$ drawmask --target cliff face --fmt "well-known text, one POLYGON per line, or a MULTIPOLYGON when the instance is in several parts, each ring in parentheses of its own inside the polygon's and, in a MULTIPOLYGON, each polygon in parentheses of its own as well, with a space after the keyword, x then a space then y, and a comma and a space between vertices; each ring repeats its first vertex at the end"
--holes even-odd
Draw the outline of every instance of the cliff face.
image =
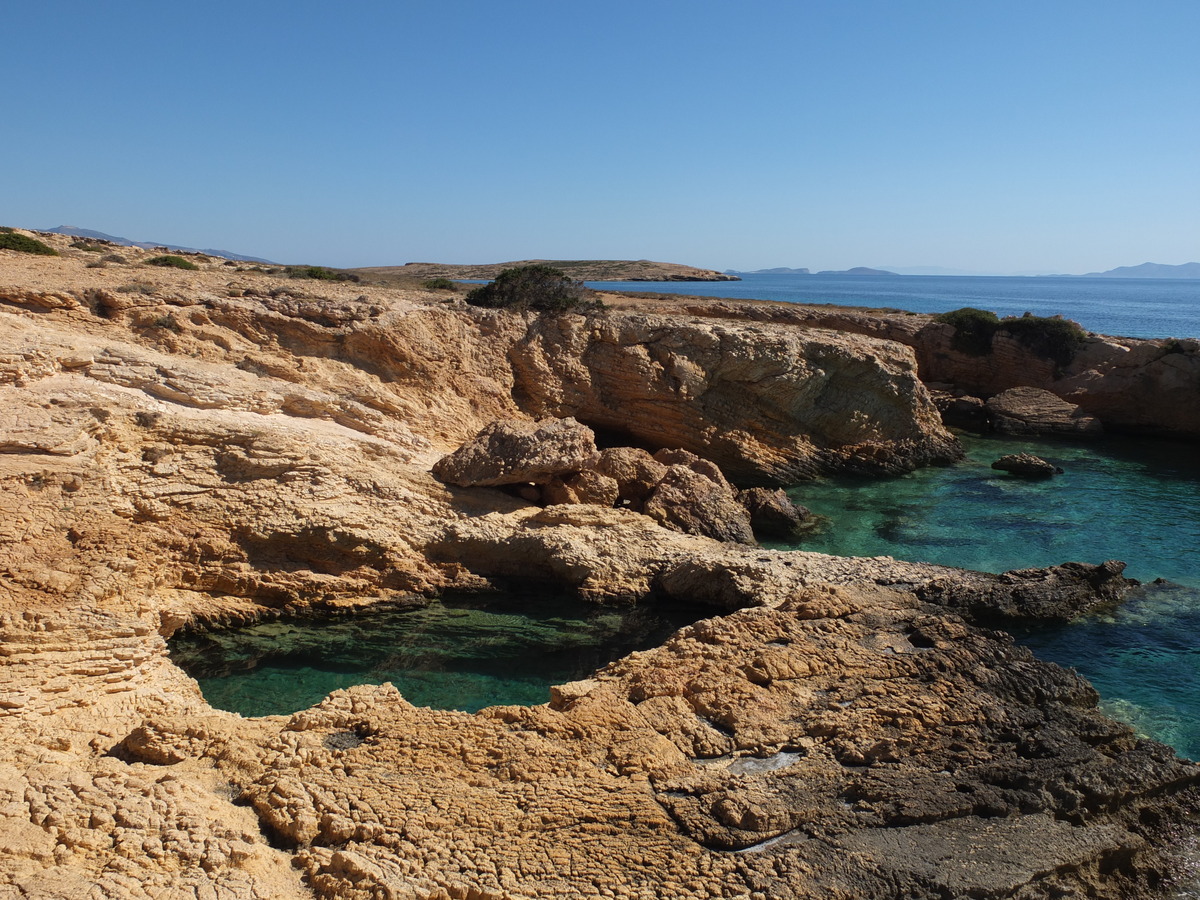
POLYGON ((910 347, 915 353, 923 381, 950 383, 987 398, 1013 387, 1030 386, 1050 391, 1099 419, 1108 430, 1200 440, 1200 405, 1194 401, 1200 386, 1200 340, 1137 339, 1090 335, 1068 365, 1060 367, 1050 360, 1033 352, 1011 336, 997 333, 987 354, 975 355, 955 349, 953 328, 920 314, 872 313, 787 305, 750 305, 723 301, 714 303, 689 302, 686 307, 691 314, 830 328, 897 341, 910 347))
POLYGON ((617 317, 538 319, 509 353, 515 375, 514 397, 523 410, 534 415, 572 416, 591 425, 624 433, 653 446, 681 447, 716 462, 734 481, 787 483, 831 472, 899 473, 920 465, 953 460, 960 453, 918 380, 910 354, 893 343, 836 334, 767 329, 738 323, 715 323, 657 316, 624 315, 617 317))
POLYGON ((540 405, 609 417, 624 407, 647 439, 700 440, 752 474, 858 465, 866 447, 894 448, 912 464, 943 445, 907 351, 879 341, 792 333, 793 329, 617 314, 607 319, 542 320, 459 309, 432 296, 280 281, 206 262, 198 274, 120 266, 94 269, 62 239, 63 260, 0 255, 0 825, 0 894, 18 896, 321 898, 742 897, 1144 896, 1170 865, 1166 830, 1179 822, 1200 770, 1099 715, 1087 685, 921 597, 987 606, 1000 588, 940 567, 751 549, 669 531, 632 511, 583 505, 536 508, 491 489, 448 489, 428 474, 435 460, 494 417, 531 415, 540 405), (544 578, 602 602, 653 602, 663 595, 708 611, 753 608, 698 624, 657 650, 621 661, 585 683, 560 687, 551 705, 467 714, 413 708, 388 687, 357 687, 295 716, 248 719, 214 710, 167 656, 164 638, 186 622, 224 623, 390 602, 411 603, 442 587, 483 587, 491 577, 544 578), (717 431, 746 419, 746 435, 723 442, 703 428, 705 415, 717 431), (848 390, 865 409, 836 403, 848 390))

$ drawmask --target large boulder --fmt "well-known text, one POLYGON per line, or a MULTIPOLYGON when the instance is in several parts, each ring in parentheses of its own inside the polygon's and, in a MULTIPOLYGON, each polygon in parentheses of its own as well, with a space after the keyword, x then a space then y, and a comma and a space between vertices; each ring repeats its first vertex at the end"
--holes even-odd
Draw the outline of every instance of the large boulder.
POLYGON ((684 465, 677 464, 669 467, 666 474, 642 507, 644 513, 664 526, 686 533, 709 537, 723 541, 754 544, 755 540, 748 511, 738 500, 728 484, 720 484, 684 465))
POLYGON ((1096 437, 1103 434, 1103 427, 1099 420, 1083 411, 1076 405, 1062 399, 1049 391, 1034 387, 1023 386, 1009 389, 990 398, 986 404, 994 429, 1002 434, 1021 435, 1053 435, 1073 437, 1096 437))
POLYGON ((593 468, 595 472, 613 479, 618 484, 620 500, 639 510, 643 502, 667 473, 667 466, 657 460, 644 450, 630 447, 618 447, 603 450, 593 468))
POLYGON ((548 483, 541 492, 541 499, 546 505, 567 504, 590 504, 611 507, 617 503, 619 496, 619 486, 617 481, 592 469, 586 469, 582 471, 564 476, 557 476, 548 483))
POLYGON ((491 423, 457 450, 438 461, 431 473, 442 482, 463 487, 508 485, 529 483, 547 484, 556 477, 580 471, 596 460, 597 452, 593 431, 572 418, 551 418, 538 421, 498 420, 491 423))

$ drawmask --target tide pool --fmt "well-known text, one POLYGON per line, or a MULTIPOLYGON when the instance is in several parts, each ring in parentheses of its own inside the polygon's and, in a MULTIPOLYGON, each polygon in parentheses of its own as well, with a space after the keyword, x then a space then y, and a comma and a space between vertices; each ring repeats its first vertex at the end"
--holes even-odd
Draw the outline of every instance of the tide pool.
POLYGON ((420 609, 371 611, 341 618, 277 621, 206 633, 176 635, 169 643, 172 660, 197 681, 210 705, 249 716, 291 714, 321 701, 330 691, 358 684, 392 682, 408 701, 416 705, 473 712, 492 705, 536 705, 549 701, 549 686, 583 678, 609 662, 636 650, 655 646, 674 631, 698 617, 670 611, 602 608, 570 597, 518 590, 509 593, 448 597, 420 609))

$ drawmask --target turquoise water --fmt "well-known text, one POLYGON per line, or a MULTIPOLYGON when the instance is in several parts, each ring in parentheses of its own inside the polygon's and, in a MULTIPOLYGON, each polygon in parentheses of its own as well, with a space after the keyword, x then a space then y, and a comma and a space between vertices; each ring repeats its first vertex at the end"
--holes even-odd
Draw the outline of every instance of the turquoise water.
POLYGON ((1062 315, 1097 333, 1133 337, 1200 337, 1200 279, 1132 279, 1069 277, 745 275, 740 282, 647 283, 597 282, 589 285, 606 290, 638 290, 689 295, 890 308, 926 313, 940 313, 968 306, 991 310, 1001 316, 1019 316, 1028 311, 1041 316, 1062 315))
POLYGON ((1127 561, 1126 575, 1147 582, 1166 578, 1167 584, 1146 583, 1121 607, 1065 625, 1023 630, 1016 637, 1045 659, 1078 669, 1101 693, 1106 711, 1191 758, 1200 758, 1200 454, 1190 445, 1111 438, 1101 443, 1074 443, 963 436, 968 459, 952 467, 927 469, 886 481, 831 480, 798 486, 788 493, 826 520, 821 529, 790 547, 842 555, 885 555, 994 572, 1070 561, 1097 562, 1115 558, 1127 561), (1063 467, 1065 473, 1046 480, 1026 481, 989 468, 1001 454, 1030 451, 1063 467))
POLYGON ((375 611, 344 618, 282 621, 201 634, 180 634, 169 642, 172 659, 197 680, 210 705, 250 716, 288 714, 320 702, 330 691, 358 684, 390 681, 413 704, 473 712, 492 705, 536 705, 549 701, 549 686, 585 677, 600 667, 635 650, 655 646, 676 629, 697 618, 660 610, 602 608, 568 597, 520 592, 444 599, 421 609, 375 611))

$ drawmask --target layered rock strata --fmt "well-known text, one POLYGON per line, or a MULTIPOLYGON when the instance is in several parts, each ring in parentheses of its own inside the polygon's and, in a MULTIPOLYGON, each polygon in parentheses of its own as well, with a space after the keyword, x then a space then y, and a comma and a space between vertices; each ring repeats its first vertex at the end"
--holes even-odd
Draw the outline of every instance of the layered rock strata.
MULTIPOLYGON (((1034 573, 985 577, 890 559, 857 560, 749 548, 668 530, 641 513, 592 505, 536 507, 495 489, 447 487, 429 474, 433 463, 492 420, 531 413, 528 371, 545 375, 544 396, 564 405, 570 357, 529 361, 553 345, 585 347, 605 377, 581 381, 580 409, 601 409, 596 385, 623 385, 689 434, 693 404, 727 428, 736 407, 767 403, 773 385, 795 400, 811 381, 815 428, 802 439, 794 421, 727 443, 698 433, 758 474, 855 463, 868 447, 917 448, 907 465, 945 445, 905 349, 824 333, 803 341, 761 325, 675 323, 699 348, 668 352, 632 341, 648 328, 646 317, 565 323, 461 310, 428 296, 337 285, 306 286, 203 261, 197 274, 136 267, 136 261, 86 269, 93 256, 58 239, 63 259, 0 257, 0 513, 0 897, 255 898, 806 897, 1151 897, 1168 874, 1200 769, 1100 715, 1086 684, 960 618, 1010 602, 1013 615, 1039 614, 1034 573), (293 716, 248 719, 208 707, 195 683, 169 661, 164 638, 177 629, 413 601, 447 587, 483 587, 497 577, 549 579, 603 603, 674 601, 714 614, 656 649, 616 662, 588 682, 558 687, 549 706, 493 709, 477 715, 413 708, 387 686, 354 688, 293 716), (851 373, 878 399, 849 424, 826 426, 851 373), (767 350, 744 346, 754 333, 781 355, 774 370, 767 350), (578 328, 617 341, 608 352, 578 328), (645 378, 630 368, 644 351, 645 378)), ((1071 611, 1107 599, 1120 574, 1083 570, 1071 611)), ((602 460, 636 496, 645 460, 611 452, 602 460)), ((656 344, 671 344, 671 319, 655 316, 656 344)))
MULTIPOLYGON (((993 338, 989 352, 978 356, 955 348, 953 326, 936 322, 930 315, 784 304, 755 304, 687 298, 683 308, 696 315, 836 329, 851 333, 884 338, 905 344, 915 352, 923 381, 953 384, 971 394, 988 398, 1014 387, 1041 388, 1076 406, 1110 430, 1200 441, 1200 405, 1194 402, 1200 385, 1200 341, 1193 339, 1140 339, 1089 334, 1068 364, 1061 366, 1002 332, 993 338)), ((674 307, 681 305, 676 297, 664 302, 674 307)))

